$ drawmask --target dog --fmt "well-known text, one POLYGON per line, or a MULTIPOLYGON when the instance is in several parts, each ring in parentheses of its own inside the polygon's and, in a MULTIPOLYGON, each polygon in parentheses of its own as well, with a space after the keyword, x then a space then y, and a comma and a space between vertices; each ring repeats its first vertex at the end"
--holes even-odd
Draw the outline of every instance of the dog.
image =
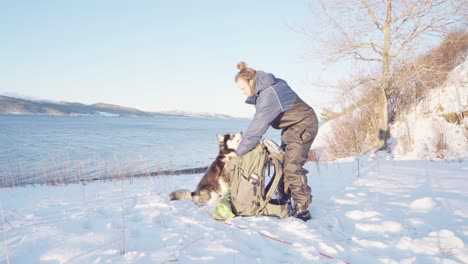
POLYGON ((202 178, 198 184, 196 190, 192 192, 188 190, 179 190, 175 191, 170 194, 170 200, 191 200, 197 203, 203 203, 214 204, 219 198, 228 193, 229 189, 230 175, 228 171, 224 170, 224 166, 228 159, 227 159, 226 155, 236 150, 243 138, 242 132, 235 134, 218 135, 219 147, 219 153, 214 162, 210 165, 202 178))

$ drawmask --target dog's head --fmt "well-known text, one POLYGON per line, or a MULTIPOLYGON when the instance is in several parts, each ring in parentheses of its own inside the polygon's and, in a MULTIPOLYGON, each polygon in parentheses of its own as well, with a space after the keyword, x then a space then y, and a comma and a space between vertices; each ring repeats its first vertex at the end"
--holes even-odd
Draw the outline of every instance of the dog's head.
POLYGON ((234 134, 218 135, 218 139, 219 143, 220 151, 224 153, 229 153, 235 151, 238 147, 240 143, 243 138, 243 135, 241 131, 240 133, 234 134))

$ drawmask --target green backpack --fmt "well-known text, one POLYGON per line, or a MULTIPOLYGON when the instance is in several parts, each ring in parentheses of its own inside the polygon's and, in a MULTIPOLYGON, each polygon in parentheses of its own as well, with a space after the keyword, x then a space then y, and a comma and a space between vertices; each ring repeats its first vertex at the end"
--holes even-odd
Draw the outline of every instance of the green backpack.
POLYGON ((213 213, 213 217, 218 220, 224 220, 232 218, 236 216, 249 216, 266 215, 284 218, 290 215, 291 208, 289 199, 284 198, 283 183, 283 153, 277 144, 270 140, 265 139, 253 149, 241 157, 234 158, 228 161, 225 165, 225 169, 230 172, 230 192, 227 196, 220 199, 213 213), (266 176, 271 176, 269 182, 265 187, 265 180, 266 176), (273 175, 271 173, 273 167, 273 175))

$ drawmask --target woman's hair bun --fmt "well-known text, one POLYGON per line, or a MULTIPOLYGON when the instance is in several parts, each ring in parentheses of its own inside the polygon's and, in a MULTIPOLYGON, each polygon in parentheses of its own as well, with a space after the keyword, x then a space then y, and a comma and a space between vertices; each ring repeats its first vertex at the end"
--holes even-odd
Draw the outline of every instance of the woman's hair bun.
POLYGON ((237 68, 241 71, 245 69, 246 67, 247 69, 247 64, 244 62, 242 61, 237 64, 237 68))
POLYGON ((242 61, 237 64, 237 67, 239 70, 235 77, 235 82, 236 82, 240 79, 242 79, 248 81, 254 80, 256 75, 256 71, 254 69, 250 68, 248 68, 246 63, 242 61))

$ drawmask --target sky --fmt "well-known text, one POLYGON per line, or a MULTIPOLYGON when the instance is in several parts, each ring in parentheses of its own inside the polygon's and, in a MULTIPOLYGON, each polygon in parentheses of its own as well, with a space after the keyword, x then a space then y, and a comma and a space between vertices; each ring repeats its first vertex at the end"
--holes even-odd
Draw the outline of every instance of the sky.
POLYGON ((332 101, 334 92, 312 84, 317 80, 334 80, 344 72, 307 55, 314 44, 308 37, 293 30, 298 25, 314 26, 314 17, 304 0, 236 1, 185 1, 181 0, 165 1, 0 1, 0 94, 19 95, 42 99, 90 104, 101 102, 136 108, 147 111, 168 111, 209 112, 249 118, 255 110, 244 102, 245 98, 234 82, 237 62, 243 60, 252 68, 272 73, 288 82, 299 95, 318 112, 332 101))

